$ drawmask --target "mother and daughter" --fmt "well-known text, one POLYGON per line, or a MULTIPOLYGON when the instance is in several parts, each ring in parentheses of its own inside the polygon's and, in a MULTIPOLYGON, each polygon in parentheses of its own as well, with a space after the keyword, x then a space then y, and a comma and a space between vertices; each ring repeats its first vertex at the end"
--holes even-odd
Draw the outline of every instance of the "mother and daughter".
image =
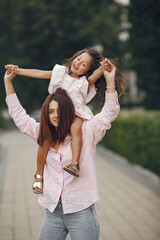
POLYGON ((36 180, 33 187, 36 192, 42 192, 38 200, 41 205, 46 209, 38 240, 65 240, 68 233, 70 234, 72 240, 99 240, 99 225, 95 209, 94 204, 99 198, 97 184, 95 161, 96 144, 102 139, 106 131, 111 128, 111 122, 115 120, 119 112, 118 96, 115 88, 123 93, 124 81, 116 75, 117 68, 107 59, 103 60, 99 54, 93 49, 85 49, 75 54, 71 59, 67 60, 65 66, 56 65, 52 71, 29 70, 23 69, 13 65, 7 65, 4 81, 6 92, 6 101, 10 115, 19 129, 24 133, 28 135, 40 145, 38 152, 36 180), (42 106, 41 113, 40 124, 28 115, 21 105, 15 93, 12 81, 16 74, 33 77, 44 78, 52 78, 49 87, 49 95, 44 102, 42 106), (85 104, 93 98, 96 93, 95 85, 102 80, 97 80, 103 74, 106 85, 105 94, 105 102, 100 114, 93 116, 85 104), (42 190, 42 178, 43 180, 43 193, 42 190), (77 174, 80 167, 80 175, 77 174), (77 179, 73 176, 79 176, 77 179))
MULTIPOLYGON (((35 78, 50 79, 49 89, 49 93, 52 94, 56 89, 60 87, 66 90, 71 98, 74 104, 76 117, 75 117, 70 129, 70 131, 72 138, 71 142, 72 150, 72 162, 66 165, 63 169, 76 177, 79 177, 80 163, 79 161, 81 152, 82 142, 82 126, 83 120, 90 120, 93 116, 92 111, 85 105, 91 101, 105 81, 104 77, 102 77, 103 73, 103 69, 109 72, 111 71, 111 64, 108 60, 103 58, 101 54, 93 48, 88 48, 77 52, 70 58, 66 60, 63 66, 56 64, 53 69, 53 71, 46 71, 31 69, 22 69, 17 66, 13 65, 7 65, 5 66, 7 73, 14 72, 14 74, 35 78)), ((39 146, 37 157, 37 170, 35 176, 35 180, 32 187, 34 192, 38 194, 43 192, 43 171, 47 156, 49 148, 52 143, 52 137, 47 138, 45 133, 46 129, 45 125, 40 127, 43 128, 44 135, 43 139, 40 138, 38 142, 39 146)), ((125 83, 123 79, 116 73, 116 87, 119 92, 122 93, 124 92, 125 83)), ((107 86, 108 90, 110 88, 115 88, 115 86, 107 86)))

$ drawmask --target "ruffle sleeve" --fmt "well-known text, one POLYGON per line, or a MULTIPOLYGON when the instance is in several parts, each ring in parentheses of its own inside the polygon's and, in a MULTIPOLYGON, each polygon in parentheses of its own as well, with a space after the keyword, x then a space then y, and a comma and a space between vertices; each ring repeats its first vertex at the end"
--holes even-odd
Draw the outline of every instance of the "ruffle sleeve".
POLYGON ((96 94, 97 93, 96 90, 94 83, 90 88, 89 92, 87 94, 86 99, 86 103, 89 103, 93 98, 96 94))
POLYGON ((64 79, 66 72, 66 67, 61 65, 56 64, 53 69, 51 78, 48 89, 48 92, 51 94, 56 91, 57 88, 62 87, 64 79))
POLYGON ((80 92, 84 99, 84 103, 86 104, 90 102, 96 94, 97 93, 96 90, 94 83, 90 88, 89 93, 88 90, 88 83, 89 85, 88 81, 84 75, 83 77, 81 77, 78 81, 78 87, 80 92))

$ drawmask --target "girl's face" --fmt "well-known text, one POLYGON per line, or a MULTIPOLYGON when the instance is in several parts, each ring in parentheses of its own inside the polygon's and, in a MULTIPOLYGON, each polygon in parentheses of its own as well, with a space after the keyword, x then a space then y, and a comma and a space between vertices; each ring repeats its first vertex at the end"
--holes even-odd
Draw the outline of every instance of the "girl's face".
POLYGON ((51 124, 56 128, 58 127, 59 123, 59 111, 58 102, 54 100, 52 100, 49 105, 49 119, 51 124))
POLYGON ((92 58, 89 54, 84 52, 85 53, 83 53, 74 59, 71 65, 71 72, 72 70, 71 76, 76 78, 87 73, 90 68, 90 67, 92 63, 92 58))

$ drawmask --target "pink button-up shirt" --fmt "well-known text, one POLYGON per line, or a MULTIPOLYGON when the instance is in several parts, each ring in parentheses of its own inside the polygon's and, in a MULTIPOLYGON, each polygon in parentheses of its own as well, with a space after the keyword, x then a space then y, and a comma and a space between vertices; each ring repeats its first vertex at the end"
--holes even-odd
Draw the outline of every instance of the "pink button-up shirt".
MULTIPOLYGON (((57 204, 60 197, 61 196, 64 214, 77 212, 86 208, 96 202, 99 198, 97 183, 95 163, 96 148, 96 144, 102 139, 105 134, 106 130, 111 128, 111 122, 114 121, 118 114, 120 109, 118 101, 117 92, 114 93, 107 93, 104 106, 101 112, 88 121, 83 121, 82 128, 82 146, 80 160, 80 177, 76 178, 63 170, 63 167, 72 162, 71 135, 67 136, 63 144, 60 144, 58 151, 57 151, 51 146, 48 152, 44 169, 44 180, 43 193, 39 197, 38 201, 40 205, 48 209, 53 212, 57 204)), ((39 131, 39 124, 32 118, 28 115, 21 105, 15 93, 6 97, 6 101, 8 106, 10 115, 19 129, 24 133, 28 135, 37 142, 39 131)))

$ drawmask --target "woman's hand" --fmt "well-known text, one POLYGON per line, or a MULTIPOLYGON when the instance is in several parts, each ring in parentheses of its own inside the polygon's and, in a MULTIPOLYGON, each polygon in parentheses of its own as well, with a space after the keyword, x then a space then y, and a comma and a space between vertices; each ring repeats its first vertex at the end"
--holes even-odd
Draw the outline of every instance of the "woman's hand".
POLYGON ((116 67, 106 58, 101 62, 101 64, 105 78, 107 78, 111 79, 115 78, 116 67))
POLYGON ((12 81, 16 75, 13 71, 9 73, 7 72, 9 71, 6 71, 4 76, 4 80, 7 84, 7 82, 12 82, 12 81))
POLYGON ((116 68, 109 60, 105 58, 101 63, 101 64, 103 71, 106 81, 107 87, 108 87, 107 92, 113 93, 114 91, 115 93, 115 78, 116 68))
POLYGON ((19 67, 16 65, 11 64, 7 64, 6 66, 5 64, 5 69, 7 70, 7 74, 12 73, 10 72, 15 72, 13 73, 18 74, 19 67))
POLYGON ((14 88, 12 82, 12 81, 16 75, 14 72, 8 73, 7 74, 7 70, 4 76, 4 82, 6 93, 7 96, 15 93, 14 88))

